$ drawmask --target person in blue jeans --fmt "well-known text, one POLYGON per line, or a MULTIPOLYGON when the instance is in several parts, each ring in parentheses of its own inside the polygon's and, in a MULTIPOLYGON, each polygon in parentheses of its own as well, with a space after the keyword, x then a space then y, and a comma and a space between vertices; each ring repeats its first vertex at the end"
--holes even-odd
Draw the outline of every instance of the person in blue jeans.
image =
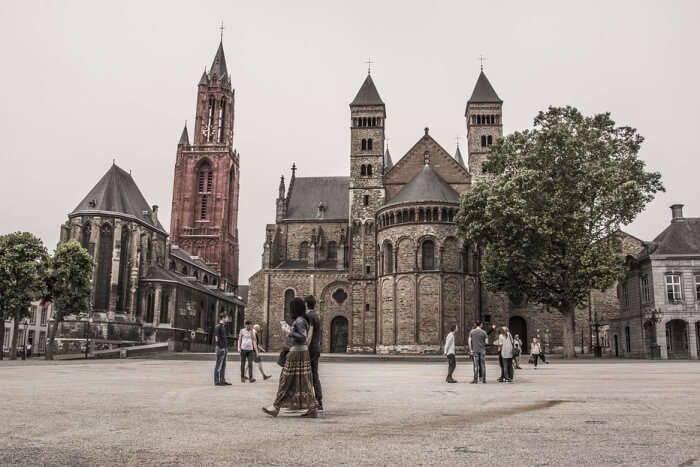
POLYGON ((214 374, 214 383, 218 386, 225 386, 232 385, 225 380, 225 374, 227 355, 227 346, 226 329, 225 325, 228 320, 228 316, 222 313, 219 317, 219 321, 214 330, 216 358, 216 362, 214 374))
POLYGON ((478 321, 475 328, 469 333, 468 344, 470 352, 473 358, 473 377, 472 384, 478 383, 479 375, 481 375, 483 383, 486 383, 486 368, 485 364, 486 346, 488 343, 488 334, 482 329, 483 323, 478 321))
POLYGON ((254 358, 256 354, 257 348, 255 333, 252 327, 252 321, 245 321, 245 327, 240 332, 238 342, 238 350, 240 354, 241 364, 241 382, 245 384, 245 374, 246 360, 248 364, 248 373, 249 371, 248 381, 253 384, 256 380, 253 377, 253 368, 254 358))

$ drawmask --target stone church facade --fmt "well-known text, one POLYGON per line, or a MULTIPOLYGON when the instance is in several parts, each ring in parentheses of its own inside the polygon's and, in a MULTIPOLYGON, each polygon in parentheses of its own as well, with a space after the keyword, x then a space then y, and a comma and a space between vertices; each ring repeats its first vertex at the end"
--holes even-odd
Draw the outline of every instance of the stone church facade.
POLYGON ((66 223, 61 226, 60 242, 78 241, 95 259, 90 315, 99 331, 94 339, 107 345, 139 342, 174 341, 179 348, 184 341, 191 350, 210 349, 218 314, 223 312, 231 316, 230 333, 236 332, 243 323, 245 302, 238 285, 238 231, 239 155, 233 148, 234 94, 227 68, 222 44, 220 44, 210 70, 204 72, 198 84, 194 139, 190 145, 188 130, 184 128, 177 146, 173 194, 171 232, 167 232, 158 219, 158 206, 147 203, 131 174, 114 164, 70 214, 66 223))

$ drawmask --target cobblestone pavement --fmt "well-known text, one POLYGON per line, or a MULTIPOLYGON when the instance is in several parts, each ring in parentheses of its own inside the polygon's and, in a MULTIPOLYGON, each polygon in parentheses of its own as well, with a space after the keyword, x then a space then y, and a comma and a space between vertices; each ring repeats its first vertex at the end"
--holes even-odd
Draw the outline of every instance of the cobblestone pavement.
POLYGON ((446 365, 431 363, 326 363, 321 366, 326 410, 318 420, 304 419, 288 413, 274 419, 263 414, 260 408, 273 402, 280 368, 265 364, 273 379, 241 385, 237 366, 229 361, 228 378, 234 386, 216 388, 212 383, 213 362, 191 361, 127 360, 76 362, 0 362, 0 464, 41 465, 189 464, 286 465, 643 465, 700 466, 700 362, 554 362, 534 370, 528 365, 518 372, 514 384, 497 384, 496 366, 489 361, 487 385, 469 385, 471 365, 462 359, 457 368, 458 385, 444 383, 446 365))

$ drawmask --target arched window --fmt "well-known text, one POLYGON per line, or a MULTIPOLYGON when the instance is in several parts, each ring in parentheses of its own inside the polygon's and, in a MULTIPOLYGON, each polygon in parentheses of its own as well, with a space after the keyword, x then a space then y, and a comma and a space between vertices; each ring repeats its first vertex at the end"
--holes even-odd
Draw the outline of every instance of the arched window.
POLYGON ((366 127, 367 125, 367 118, 365 117, 364 116, 361 120, 361 125, 362 127, 366 127))
POLYGON ((300 244, 299 251, 299 260, 305 261, 308 260, 308 242, 305 241, 300 244))
POLYGON ((352 125, 353 127, 357 127, 358 125, 358 120, 357 118, 353 118, 352 121, 352 125))
POLYGON ((213 179, 213 173, 210 165, 206 160, 199 165, 197 172, 197 182, 198 210, 196 219, 203 220, 207 220, 208 210, 208 201, 212 191, 213 179))
POLYGON ((168 323, 168 311, 169 305, 170 295, 168 291, 163 291, 161 298, 160 308, 159 321, 160 323, 164 324, 168 323))
MULTIPOLYGON (((373 165, 369 164, 367 166, 367 176, 372 176, 373 172, 372 166, 373 165)), ((370 148, 371 150, 371 146, 370 144, 370 148)), ((371 143, 371 140, 370 141, 371 143)))
POLYGON ((361 150, 366 150, 367 148, 367 141, 366 139, 362 139, 361 142, 361 150))
POLYGON ((129 238, 129 230, 126 225, 122 225, 121 230, 119 274, 118 279, 117 294, 117 310, 126 310, 128 291, 129 266, 128 262, 129 238))
POLYGON ((367 140, 367 150, 372 150, 373 142, 373 141, 371 138, 367 140))
POLYGON ((393 248, 392 244, 387 242, 384 248, 384 274, 393 274, 393 248))
POLYGON ((112 226, 108 223, 104 223, 100 230, 99 247, 99 251, 97 255, 97 269, 95 293, 95 309, 99 311, 108 311, 109 305, 111 282, 112 263, 113 241, 113 231, 112 226))
POLYGON ((187 266, 183 266, 182 269, 182 274, 186 276, 188 275, 188 270, 187 266))
POLYGON ((481 141, 481 147, 486 147, 487 145, 487 139, 485 135, 482 135, 480 139, 481 141))
POLYGON ((461 253, 462 257, 462 270, 465 274, 470 272, 469 263, 469 250, 468 246, 465 245, 463 248, 461 253))
POLYGON ((487 140, 487 145, 492 145, 492 136, 490 135, 488 135, 487 140))
POLYGON ((364 195, 363 198, 363 204, 364 206, 368 206, 369 204, 369 195, 364 195))
POLYGON ((336 260, 337 258, 337 243, 334 241, 330 241, 327 246, 327 250, 328 250, 327 256, 328 260, 336 260))
POLYGON ((435 269, 435 246, 433 240, 427 240, 422 243, 422 270, 431 270, 435 269))
POLYGON ((176 271, 176 262, 171 260, 169 264, 169 269, 173 271, 176 271))
POLYGON ((377 120, 374 116, 372 119, 372 126, 375 127, 377 126, 377 120))
POLYGON ((155 293, 152 289, 148 292, 147 301, 146 314, 144 318, 144 322, 149 323, 153 322, 154 315, 155 293))
POLYGON ((224 136, 225 116, 225 112, 226 102, 225 98, 222 98, 219 105, 219 110, 218 133, 218 141, 220 144, 223 140, 224 136))
POLYGON ((81 246, 85 249, 89 251, 89 244, 91 232, 91 225, 89 221, 83 225, 82 229, 81 246))
POLYGON ((203 283, 208 285, 209 281, 208 276, 205 274, 203 277, 203 283))
POLYGON ((401 211, 397 211, 396 216, 396 222, 399 224, 403 222, 403 218, 402 213, 401 211))
POLYGON ((363 176, 367 175, 366 165, 362 164, 361 167, 361 176, 363 176))
POLYGON ((284 318, 287 323, 291 325, 293 321, 291 314, 291 310, 290 306, 291 302, 295 297, 294 290, 289 289, 284 292, 284 318))
POLYGON ((199 279, 199 275, 198 271, 195 270, 193 275, 196 280, 198 280, 199 279))
POLYGON ((207 124, 206 128, 204 129, 204 133, 206 137, 206 142, 211 142, 213 134, 214 111, 215 103, 215 98, 212 96, 210 96, 209 101, 207 124))

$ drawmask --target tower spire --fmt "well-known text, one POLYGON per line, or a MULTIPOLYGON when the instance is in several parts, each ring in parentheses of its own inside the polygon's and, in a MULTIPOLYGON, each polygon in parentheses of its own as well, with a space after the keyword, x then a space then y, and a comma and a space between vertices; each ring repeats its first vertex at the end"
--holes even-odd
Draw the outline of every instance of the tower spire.
POLYGON ((221 24, 219 28, 220 30, 220 42, 224 41, 223 40, 223 38, 224 24, 222 19, 221 24))

